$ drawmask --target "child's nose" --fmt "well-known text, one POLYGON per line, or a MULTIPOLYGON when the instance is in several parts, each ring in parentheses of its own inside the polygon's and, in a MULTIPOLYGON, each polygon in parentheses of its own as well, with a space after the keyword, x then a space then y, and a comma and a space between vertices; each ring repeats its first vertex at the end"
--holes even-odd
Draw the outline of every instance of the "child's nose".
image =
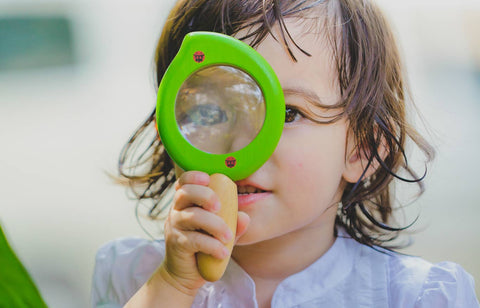
POLYGON ((238 151, 242 149, 248 145, 254 138, 256 136, 251 137, 251 136, 248 132, 242 131, 244 132, 239 132, 232 141, 230 148, 228 152, 233 152, 238 151))
POLYGON ((262 127, 263 123, 263 118, 256 114, 251 114, 245 115, 245 114, 240 117, 238 117, 234 127, 234 134, 229 152, 234 152, 240 150, 245 147, 253 141, 257 136, 262 127))

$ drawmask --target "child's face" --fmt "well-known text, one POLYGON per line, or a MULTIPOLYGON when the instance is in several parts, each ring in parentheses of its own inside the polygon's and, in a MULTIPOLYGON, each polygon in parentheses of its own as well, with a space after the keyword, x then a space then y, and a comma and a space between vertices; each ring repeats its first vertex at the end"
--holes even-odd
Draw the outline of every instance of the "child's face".
MULTIPOLYGON (((286 123, 279 143, 274 153, 264 165, 247 179, 237 182, 240 192, 245 190, 244 186, 258 187, 267 192, 239 196, 239 210, 246 212, 252 218, 246 233, 237 244, 249 244, 281 236, 294 231, 300 231, 315 228, 319 230, 332 230, 336 213, 337 204, 340 200, 344 186, 343 175, 346 169, 347 148, 351 142, 347 142, 348 122, 343 118, 332 124, 319 124, 295 114, 286 112, 288 117, 292 122, 286 123)), ((323 110, 313 104, 311 100, 321 100, 322 104, 333 105, 341 98, 336 81, 336 73, 330 47, 322 35, 310 33, 305 35, 306 27, 286 18, 287 28, 297 44, 313 56, 307 57, 290 44, 299 62, 295 63, 277 41, 269 35, 256 49, 270 63, 277 75, 285 92, 285 99, 288 112, 289 106, 322 121, 315 113, 323 116, 336 114, 341 110, 323 110)))

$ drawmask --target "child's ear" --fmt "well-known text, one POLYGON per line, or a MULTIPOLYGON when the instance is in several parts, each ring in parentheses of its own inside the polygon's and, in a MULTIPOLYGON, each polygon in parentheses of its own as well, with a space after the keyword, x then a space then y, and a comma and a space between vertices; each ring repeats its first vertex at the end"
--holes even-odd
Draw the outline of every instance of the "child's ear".
MULTIPOLYGON (((346 154, 345 168, 343 174, 344 180, 350 183, 356 183, 360 178, 368 165, 368 168, 363 177, 364 179, 368 178, 375 173, 380 166, 380 164, 376 158, 373 159, 369 166, 370 149, 366 149, 357 145, 354 139, 353 134, 350 133, 347 139, 346 154)), ((377 150, 379 157, 383 160, 387 156, 388 152, 384 142, 381 142, 377 150)))

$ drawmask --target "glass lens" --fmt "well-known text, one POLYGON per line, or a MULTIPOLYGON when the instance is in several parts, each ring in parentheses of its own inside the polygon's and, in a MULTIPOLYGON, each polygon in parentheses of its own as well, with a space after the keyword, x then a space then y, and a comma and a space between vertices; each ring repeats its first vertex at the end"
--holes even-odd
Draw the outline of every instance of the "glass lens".
POLYGON ((195 72, 183 83, 176 98, 175 111, 176 120, 182 134, 194 147, 207 153, 224 154, 240 150, 250 143, 258 134, 265 120, 265 104, 263 94, 257 83, 247 74, 239 69, 229 66, 211 66, 195 72))

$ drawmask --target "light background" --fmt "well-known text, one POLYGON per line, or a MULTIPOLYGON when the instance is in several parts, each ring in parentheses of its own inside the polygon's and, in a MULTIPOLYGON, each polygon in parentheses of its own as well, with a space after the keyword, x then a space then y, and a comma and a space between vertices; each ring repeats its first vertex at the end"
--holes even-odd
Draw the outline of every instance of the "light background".
MULTIPOLYGON (((153 108, 155 97, 152 69, 153 51, 163 23, 172 4, 171 0, 114 1, 100 0, 30 1, 0 0, 0 17, 10 14, 64 14, 72 20, 77 64, 70 67, 0 72, 0 221, 13 247, 35 280, 50 307, 88 307, 95 252, 99 246, 114 238, 125 236, 145 236, 134 218, 134 201, 128 200, 124 188, 114 185, 104 171, 114 172, 120 149, 133 131, 153 108)), ((436 146, 439 155, 430 169, 426 192, 417 204, 423 208, 418 226, 428 227, 415 237, 417 241, 407 252, 419 255, 433 262, 448 260, 458 262, 477 279, 477 295, 480 276, 480 229, 477 196, 480 187, 477 181, 480 168, 478 162, 480 123, 480 37, 480 1, 395 1, 383 0, 379 3, 384 7, 398 35, 402 52, 406 58, 409 78, 417 104, 430 127, 430 139, 436 146)))

